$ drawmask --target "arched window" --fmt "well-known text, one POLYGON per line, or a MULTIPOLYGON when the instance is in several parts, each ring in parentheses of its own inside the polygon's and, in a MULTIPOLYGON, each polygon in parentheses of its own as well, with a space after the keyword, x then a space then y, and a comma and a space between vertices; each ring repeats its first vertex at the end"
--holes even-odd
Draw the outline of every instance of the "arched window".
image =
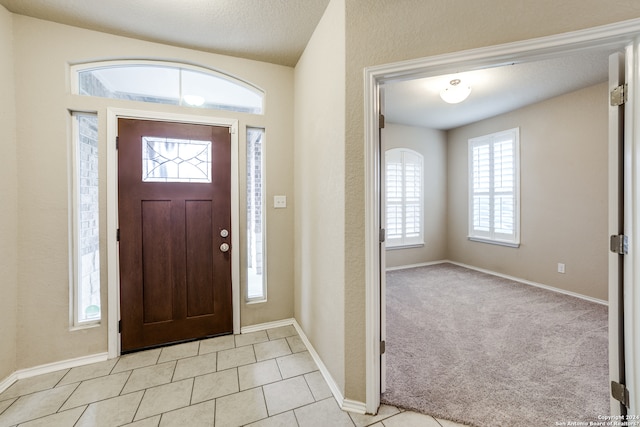
POLYGON ((264 92, 251 84, 225 74, 205 68, 182 64, 147 61, 109 61, 96 63, 73 65, 71 72, 73 94, 165 104, 177 105, 242 112, 254 114, 264 114, 264 92))
POLYGON ((424 244, 423 229, 423 156, 413 150, 402 148, 388 149, 385 156, 386 169, 386 235, 387 247, 394 247, 420 245, 424 244))

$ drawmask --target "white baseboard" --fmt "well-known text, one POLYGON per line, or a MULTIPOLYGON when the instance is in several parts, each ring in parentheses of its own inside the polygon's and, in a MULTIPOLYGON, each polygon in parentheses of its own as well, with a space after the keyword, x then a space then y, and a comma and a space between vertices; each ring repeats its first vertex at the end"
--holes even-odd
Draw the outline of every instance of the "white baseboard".
POLYGON ((290 318, 279 321, 259 324, 241 328, 241 333, 246 333, 279 327, 292 325, 295 329, 308 350, 312 358, 318 367, 322 375, 330 389, 335 399, 342 410, 361 414, 365 414, 366 410, 366 404, 362 402, 346 399, 344 397, 337 384, 331 375, 325 364, 324 364, 295 318, 290 318))
POLYGON ((1 381, 0 382, 0 394, 10 387, 12 384, 18 380, 18 378, 15 372, 11 373, 8 377, 1 381))
POLYGON ((12 385, 15 381, 35 376, 49 373, 65 369, 69 369, 81 366, 108 360, 108 352, 85 356, 37 366, 16 371, 4 380, 0 381, 0 393, 1 393, 12 385))
POLYGON ((523 284, 536 287, 570 296, 578 298, 603 305, 608 306, 608 301, 602 300, 577 293, 531 281, 485 269, 453 261, 442 261, 466 268, 514 281, 523 284))
POLYGON ((449 262, 451 261, 443 260, 437 260, 439 261, 434 261, 414 264, 391 267, 386 268, 385 271, 392 271, 408 269, 427 266, 435 265, 449 262))
POLYGON ((277 321, 263 323, 254 325, 246 326, 241 328, 241 334, 254 332, 280 327, 292 325, 295 320, 296 319, 291 318, 285 319, 277 321))

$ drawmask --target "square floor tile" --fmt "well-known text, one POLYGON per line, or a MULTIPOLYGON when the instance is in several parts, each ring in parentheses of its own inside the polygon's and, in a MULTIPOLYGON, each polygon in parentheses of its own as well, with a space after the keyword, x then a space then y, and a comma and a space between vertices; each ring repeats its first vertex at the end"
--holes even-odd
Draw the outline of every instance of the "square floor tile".
POLYGON ((276 415, 272 417, 267 418, 248 425, 245 427, 299 427, 298 423, 292 410, 284 413, 276 415))
POLYGON ((217 366, 218 370, 223 370, 256 362, 254 350, 252 345, 221 351, 217 353, 218 357, 218 364, 217 366))
POLYGON ((181 381, 147 389, 141 402, 134 420, 139 420, 176 409, 188 406, 190 402, 193 384, 193 378, 189 378, 181 381))
POLYGON ((297 353, 287 356, 276 358, 277 362, 282 374, 283 378, 288 378, 312 372, 318 369, 308 351, 305 352, 297 353))
POLYGON ((148 418, 121 426, 122 427, 158 427, 160 422, 161 415, 157 415, 152 417, 148 418))
POLYGON ((104 427, 117 426, 131 422, 141 401, 144 391, 137 391, 139 392, 124 395, 101 401, 90 404, 84 412, 78 422, 74 427, 104 427))
POLYGON ((216 399, 216 407, 215 426, 237 427, 263 419, 267 417, 267 411, 263 392, 261 388, 256 388, 216 399))
POLYGON ((202 355, 196 356, 178 360, 173 377, 173 381, 179 380, 209 373, 216 371, 217 353, 209 353, 202 355))
POLYGON ((4 410, 8 408, 11 404, 17 400, 17 396, 16 398, 12 398, 7 400, 0 401, 0 414, 2 414, 4 410))
POLYGON ((62 405, 76 389, 77 384, 72 384, 30 394, 19 398, 0 415, 0 427, 14 426, 20 423, 53 414, 59 410, 62 405))
POLYGON ((267 385, 263 387, 265 398, 267 405, 269 416, 287 411, 311 403, 315 401, 307 384, 304 378, 301 376, 267 385))
POLYGON ((256 332, 247 333, 235 336, 236 347, 239 347, 268 341, 269 339, 267 335, 266 331, 258 331, 256 332))
POLYGON ((36 392, 53 388, 64 376, 69 370, 62 370, 54 372, 35 376, 18 380, 9 387, 2 393, 0 395, 0 401, 21 396, 36 392))
POLYGON ((301 426, 310 427, 324 427, 328 426, 337 427, 353 427, 354 425, 348 414, 340 409, 333 398, 329 398, 294 410, 297 420, 301 426))
POLYGON ((192 396, 192 403, 197 403, 238 392, 239 390, 237 368, 233 368, 228 370, 212 373, 196 377, 195 378, 192 396))
POLYGON ((271 359, 266 361, 245 365, 238 368, 238 373, 240 389, 244 390, 271 383, 282 380, 279 369, 275 360, 271 359))
POLYGON ((76 426, 76 422, 83 413, 87 406, 82 406, 70 410, 61 412, 21 424, 18 427, 41 427, 64 426, 76 426))
POLYGON ((125 371, 156 364, 162 349, 153 349, 125 355, 120 357, 116 365, 113 369, 112 374, 125 371))
POLYGON ((110 398, 119 395, 131 373, 129 371, 120 373, 88 380, 81 383, 65 403, 61 409, 64 410, 110 398))
POLYGON ((176 361, 172 361, 133 370, 122 391, 122 394, 125 394, 164 384, 171 382, 176 364, 176 361))
POLYGON ((315 371, 304 376, 314 397, 316 401, 322 400, 332 396, 332 393, 330 389, 320 371, 315 371))
POLYGON ((235 348, 235 339, 233 335, 227 335, 225 336, 217 337, 204 340, 200 341, 199 354, 204 354, 228 349, 235 348))
POLYGON ((274 339, 284 338, 297 335, 297 332, 294 326, 290 325, 280 327, 268 329, 267 333, 270 340, 276 340, 274 339))
POLYGON ((262 343, 258 343, 254 345, 254 349, 257 361, 260 361, 288 355, 292 353, 287 341, 283 338, 262 343))
POLYGON ((180 359, 197 355, 199 350, 200 343, 197 341, 192 342, 174 345, 162 348, 161 353, 157 362, 158 363, 180 359))
POLYGON ((433 417, 413 412, 402 412, 399 414, 383 420, 385 427, 442 427, 433 417))
POLYGON ((67 373, 58 384, 58 386, 74 383, 109 375, 119 359, 115 358, 109 360, 73 368, 67 372, 67 373))
POLYGON ((300 337, 300 336, 296 335, 295 336, 291 336, 286 338, 292 352, 292 353, 296 353, 300 352, 307 351, 307 349, 304 343, 300 337))
POLYGON ((378 412, 375 416, 373 415, 367 415, 352 413, 348 413, 357 427, 362 427, 369 426, 374 423, 385 419, 400 413, 399 409, 393 406, 385 405, 384 404, 379 407, 378 412))
POLYGON ((160 427, 210 427, 214 425, 215 413, 215 400, 205 402, 162 414, 160 423, 160 427))

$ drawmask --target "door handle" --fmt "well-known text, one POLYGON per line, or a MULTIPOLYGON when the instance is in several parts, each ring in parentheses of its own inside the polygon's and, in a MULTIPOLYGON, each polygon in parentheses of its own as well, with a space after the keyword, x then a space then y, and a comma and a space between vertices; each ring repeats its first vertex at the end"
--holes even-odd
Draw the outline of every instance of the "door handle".
POLYGON ((220 246, 220 251, 223 252, 228 252, 230 248, 230 245, 227 243, 222 243, 220 246))

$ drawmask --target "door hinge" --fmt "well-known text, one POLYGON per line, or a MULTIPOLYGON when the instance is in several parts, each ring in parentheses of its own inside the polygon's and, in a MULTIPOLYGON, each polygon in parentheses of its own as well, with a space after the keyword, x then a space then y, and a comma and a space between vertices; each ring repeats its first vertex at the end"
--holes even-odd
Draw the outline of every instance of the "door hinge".
POLYGON ((385 116, 383 114, 379 114, 379 128, 381 129, 385 128, 385 116))
POLYGON ((380 355, 385 354, 386 350, 386 341, 381 341, 380 344, 380 355))
POLYGON ((120 229, 118 228, 116 232, 116 241, 119 242, 120 240, 120 229))
POLYGON ((116 150, 120 149, 119 148, 119 136, 116 136, 116 150))
POLYGON ((618 253, 616 254, 624 255, 628 254, 628 236, 624 235, 611 235, 610 238, 610 248, 611 252, 618 253))
POLYGON ((626 407, 628 408, 630 403, 629 392, 625 385, 611 380, 611 393, 612 397, 622 403, 626 407))
POLYGON ((384 228, 379 230, 379 243, 384 243, 386 239, 386 231, 384 228))
POLYGON ((610 105, 615 107, 620 106, 626 103, 627 99, 627 84, 623 84, 611 90, 610 97, 610 105))
POLYGON ((121 333, 122 331, 122 327, 121 320, 119 320, 118 323, 118 332, 121 333))

